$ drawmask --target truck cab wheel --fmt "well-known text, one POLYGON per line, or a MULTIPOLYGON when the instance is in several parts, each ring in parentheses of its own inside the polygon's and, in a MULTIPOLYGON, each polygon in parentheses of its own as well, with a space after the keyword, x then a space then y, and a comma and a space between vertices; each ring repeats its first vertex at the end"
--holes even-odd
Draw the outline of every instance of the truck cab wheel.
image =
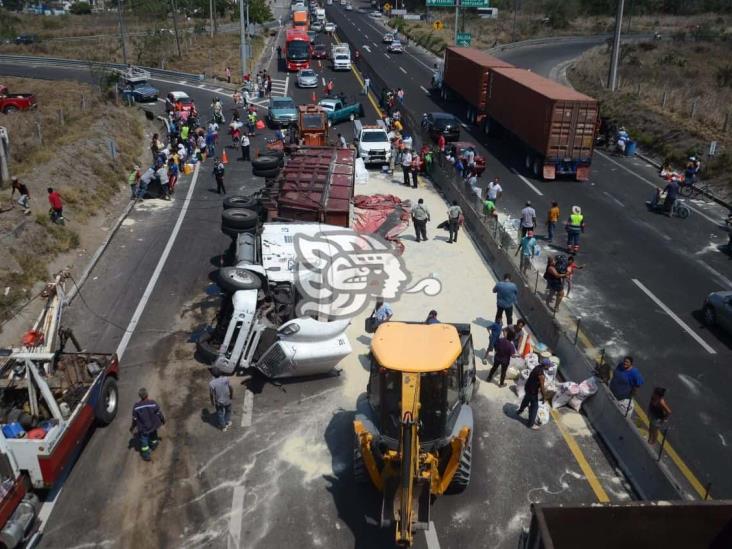
POLYGON ((116 380, 112 377, 107 376, 103 381, 95 408, 95 418, 98 424, 103 425, 107 425, 111 423, 116 416, 118 407, 118 389, 116 380))
POLYGON ((259 219, 256 212, 249 209, 235 208, 227 209, 222 212, 222 227, 227 227, 233 229, 248 229, 255 228, 258 224, 259 219))
POLYGON ((256 211, 261 204, 259 199, 249 196, 232 196, 230 197, 226 197, 223 202, 223 206, 224 210, 233 209, 231 208, 248 209, 254 211, 256 211))
POLYGON ((237 267, 224 267, 218 270, 217 282, 222 291, 229 293, 233 293, 240 290, 260 289, 262 286, 262 281, 257 275, 248 270, 237 267))
POLYGON ((207 332, 200 336, 196 343, 197 352, 200 358, 207 364, 212 364, 218 356, 218 350, 219 346, 213 341, 212 334, 207 332))

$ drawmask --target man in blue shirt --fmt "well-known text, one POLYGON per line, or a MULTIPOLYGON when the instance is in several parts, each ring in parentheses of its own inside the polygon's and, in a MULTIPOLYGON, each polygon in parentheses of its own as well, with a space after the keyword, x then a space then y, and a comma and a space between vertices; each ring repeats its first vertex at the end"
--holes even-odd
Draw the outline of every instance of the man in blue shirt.
POLYGON ((141 388, 138 393, 141 400, 134 405, 132 413, 132 424, 130 428, 131 433, 136 433, 140 452, 143 460, 147 461, 151 461, 151 450, 155 449, 159 442, 159 438, 157 432, 158 428, 165 423, 165 419, 159 405, 153 400, 149 398, 146 388, 141 388))
POLYGON ((637 388, 641 386, 644 382, 643 378, 639 371, 633 365, 633 358, 630 356, 626 356, 621 363, 617 366, 609 386, 611 391, 617 400, 620 408, 628 416, 633 409, 632 400, 637 388))
POLYGON ((497 293, 497 310, 495 318, 495 322, 500 323, 504 312, 506 313, 507 324, 510 325, 513 323, 513 306, 517 303, 518 295, 518 288, 511 280, 511 276, 507 272, 504 276, 502 281, 497 283, 493 289, 493 293, 497 293))

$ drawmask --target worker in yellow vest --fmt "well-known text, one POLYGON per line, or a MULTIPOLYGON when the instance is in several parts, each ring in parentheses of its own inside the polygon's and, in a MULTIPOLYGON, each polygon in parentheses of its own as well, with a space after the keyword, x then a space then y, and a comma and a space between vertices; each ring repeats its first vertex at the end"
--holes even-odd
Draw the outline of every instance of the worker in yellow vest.
POLYGON ((584 219, 580 206, 572 206, 571 213, 565 226, 567 233, 567 252, 575 254, 579 252, 579 248, 580 234, 584 232, 585 228, 584 219))

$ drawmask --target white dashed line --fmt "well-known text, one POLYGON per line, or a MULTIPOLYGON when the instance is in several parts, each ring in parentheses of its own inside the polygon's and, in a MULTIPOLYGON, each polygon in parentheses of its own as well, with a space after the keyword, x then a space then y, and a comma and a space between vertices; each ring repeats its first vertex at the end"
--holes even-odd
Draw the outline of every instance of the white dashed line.
POLYGON ((686 332, 705 350, 710 354, 717 354, 716 350, 709 345, 697 334, 680 318, 645 286, 638 279, 631 279, 633 283, 653 301, 686 332))
POLYGON ((543 193, 525 177, 514 170, 512 170, 514 174, 518 177, 531 189, 539 196, 543 196, 543 193))
POLYGON ((403 67, 399 66, 399 69, 405 74, 407 74, 407 72, 403 67))
POLYGON ((290 76, 288 75, 285 80, 284 87, 284 91, 286 95, 289 85, 290 76))
POLYGON ((369 46, 364 44, 363 49, 369 53, 371 53, 371 50, 369 46))
POLYGON ((603 195, 604 194, 613 201, 617 204, 622 207, 624 207, 624 204, 618 199, 606 191, 603 191, 603 195))
POLYGON ((429 528, 425 532, 425 536, 426 542, 428 549, 440 549, 440 546, 433 520, 431 521, 429 523, 429 528))
POLYGON ((430 95, 430 94, 429 90, 424 87, 425 86, 420 86, 420 89, 424 91, 426 93, 424 94, 430 95))
POLYGON ((385 57, 389 59, 391 59, 391 58, 388 53, 384 53, 385 57))
POLYGON ((229 521, 229 528, 227 544, 227 549, 238 549, 242 547, 241 542, 241 535, 244 512, 244 504, 246 492, 244 485, 238 485, 233 489, 232 506, 229 521))
POLYGON ((721 273, 707 264, 707 263, 700 259, 697 259, 698 263, 707 270, 711 273, 728 288, 732 288, 732 281, 721 273))
POLYGON ((322 84, 325 88, 326 84, 326 81, 324 77, 322 77, 322 84))
POLYGON ((223 91, 223 89, 219 87, 218 89, 217 87, 214 91, 214 92, 219 93, 223 91))
POLYGON ((184 84, 188 83, 184 80, 181 80, 177 82, 180 84, 184 84))
POLYGON ((250 427, 252 423, 253 407, 253 393, 247 389, 244 393, 244 397, 242 409, 241 423, 241 427, 250 427))

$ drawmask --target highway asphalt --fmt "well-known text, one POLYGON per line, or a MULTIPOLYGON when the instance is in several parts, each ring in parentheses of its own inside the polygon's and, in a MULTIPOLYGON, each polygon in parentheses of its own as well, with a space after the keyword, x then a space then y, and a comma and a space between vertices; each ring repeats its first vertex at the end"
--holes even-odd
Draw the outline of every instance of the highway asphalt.
MULTIPOLYGON (((250 395, 235 377, 235 427, 224 435, 213 428, 206 384, 208 374, 204 365, 192 359, 195 340, 213 319, 221 297, 212 281, 229 240, 219 232, 220 196, 214 192, 211 161, 205 162, 196 176, 183 178, 172 201, 148 200, 136 206, 83 288, 67 317, 87 349, 122 352, 119 417, 109 428, 96 430, 59 494, 51 494, 52 512, 46 526, 41 547, 282 547, 294 544, 304 547, 388 547, 392 535, 373 524, 379 506, 375 490, 353 486, 350 474, 350 400, 334 410, 332 395, 343 390, 343 378, 329 377, 279 386, 258 382, 250 384, 250 395), (144 385, 163 406, 169 421, 160 431, 163 439, 152 464, 143 463, 129 445, 129 413, 139 387, 144 385)), ((482 439, 472 485, 463 496, 439 499, 432 511, 441 547, 513 547, 531 502, 597 501, 554 424, 536 434, 510 418, 510 405, 480 397, 475 408, 482 439)), ((625 488, 585 427, 579 445, 614 500, 626 498, 625 488)), ((227 186, 230 193, 250 193, 262 184, 251 175, 248 164, 235 161, 238 152, 228 148, 227 186)), ((176 88, 189 92, 204 113, 212 97, 223 93, 214 85, 190 86, 156 80, 162 95, 176 88)), ((36 78, 91 80, 87 71, 36 67, 30 69, 36 78)), ((353 75, 321 69, 323 75, 335 79, 336 90, 357 97, 360 87, 353 75)), ((309 102, 312 90, 297 90, 279 66, 275 88, 286 87, 297 103, 309 102)), ((2 74, 29 75, 29 68, 0 66, 2 74)), ((377 118, 372 106, 365 103, 368 122, 377 118)), ((420 535, 417 547, 435 548, 420 535)), ((332 129, 347 135, 350 123, 332 129)), ((256 146, 272 131, 264 131, 257 137, 256 146)))
MULTIPOLYGON (((728 237, 721 224, 727 212, 716 205, 692 200, 694 211, 687 220, 671 219, 647 212, 645 202, 662 181, 653 170, 638 159, 620 158, 599 151, 595 154, 590 182, 561 181, 545 182, 537 180, 524 168, 523 156, 510 143, 485 137, 475 127, 464 126, 461 139, 478 143, 478 151, 489 160, 483 184, 498 175, 505 191, 497 207, 516 218, 528 199, 537 211, 540 233, 551 201, 559 201, 564 221, 572 205, 581 205, 587 225, 577 263, 586 266, 576 277, 569 305, 574 315, 582 317, 582 330, 598 353, 603 349, 614 364, 626 354, 632 355, 646 381, 637 398, 644 408, 655 386, 667 387, 667 398, 674 412, 668 439, 703 485, 711 483, 712 497, 732 497, 732 478, 727 471, 732 455, 732 405, 727 397, 732 359, 732 337, 702 325, 699 313, 708 292, 732 289, 732 261, 721 249, 728 237)), ((403 55, 389 55, 381 39, 386 29, 366 13, 345 12, 340 6, 327 6, 328 17, 337 23, 339 36, 348 39, 391 87, 405 89, 405 104, 418 120, 422 112, 449 111, 465 120, 465 107, 456 102, 443 104, 428 93, 434 59, 408 45, 403 55)), ((552 44, 507 50, 501 54, 508 61, 548 76, 552 68, 604 40, 591 38, 585 41, 552 44)), ((561 231, 553 249, 563 250, 561 231)))

